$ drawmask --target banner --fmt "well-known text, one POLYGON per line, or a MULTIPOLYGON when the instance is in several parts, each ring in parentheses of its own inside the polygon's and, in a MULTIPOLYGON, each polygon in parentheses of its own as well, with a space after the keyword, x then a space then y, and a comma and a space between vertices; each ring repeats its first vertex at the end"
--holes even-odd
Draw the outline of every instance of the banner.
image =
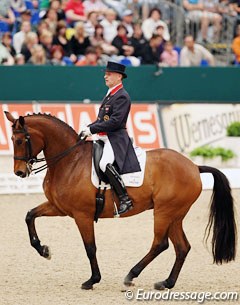
MULTIPOLYGON (((6 118, 3 111, 8 111, 12 113, 14 117, 18 118, 20 115, 25 116, 25 115, 39 112, 44 113, 48 113, 62 120, 68 124, 78 133, 79 133, 82 127, 87 125, 96 119, 98 113, 99 105, 100 104, 42 104, 34 103, 36 104, 0 104, 0 154, 8 154, 12 153, 11 134, 12 136, 11 123, 6 118)), ((161 132, 159 126, 159 122, 157 109, 157 105, 139 104, 133 104, 131 110, 127 124, 128 133, 133 139, 136 145, 145 149, 153 149, 163 146, 161 132)))
POLYGON ((240 105, 238 104, 231 105, 231 104, 175 104, 164 108, 163 108, 161 112, 167 145, 167 147, 178 151, 182 153, 188 153, 195 148, 207 144, 219 145, 226 136, 226 129, 229 124, 236 121, 240 121, 240 105))

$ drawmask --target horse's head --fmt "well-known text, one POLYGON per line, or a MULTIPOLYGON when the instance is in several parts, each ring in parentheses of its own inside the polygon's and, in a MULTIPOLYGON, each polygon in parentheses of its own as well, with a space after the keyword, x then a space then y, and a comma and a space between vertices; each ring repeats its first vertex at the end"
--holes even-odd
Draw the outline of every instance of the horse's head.
POLYGON ((11 113, 5 111, 5 114, 8 120, 13 123, 12 126, 12 138, 14 150, 14 173, 22 178, 26 177, 30 174, 32 169, 32 165, 35 161, 36 157, 44 147, 44 143, 42 138, 38 132, 32 128, 28 127, 26 123, 25 119, 22 115, 17 119, 13 117, 11 113))

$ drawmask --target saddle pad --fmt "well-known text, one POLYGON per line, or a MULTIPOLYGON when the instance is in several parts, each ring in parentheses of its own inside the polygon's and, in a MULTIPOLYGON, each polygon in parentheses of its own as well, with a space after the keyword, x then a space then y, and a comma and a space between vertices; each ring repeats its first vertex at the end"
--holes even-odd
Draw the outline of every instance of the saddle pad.
MULTIPOLYGON (((141 172, 135 172, 121 175, 122 178, 124 182, 125 186, 132 187, 140 187, 143 183, 144 175, 145 171, 146 157, 146 151, 142 149, 139 147, 134 147, 137 158, 139 162, 141 168, 141 172)), ((107 184, 101 181, 101 185, 99 185, 99 179, 95 170, 93 159, 92 160, 91 180, 93 184, 97 189, 100 186, 102 190, 105 186, 107 190, 111 188, 110 184, 107 184)))

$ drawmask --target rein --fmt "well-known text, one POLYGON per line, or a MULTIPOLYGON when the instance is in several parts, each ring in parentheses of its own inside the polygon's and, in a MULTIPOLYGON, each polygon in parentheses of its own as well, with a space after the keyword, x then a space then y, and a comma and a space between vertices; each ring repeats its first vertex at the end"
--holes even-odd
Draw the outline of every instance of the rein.
POLYGON ((82 142, 86 140, 86 137, 83 137, 80 132, 80 134, 78 137, 79 140, 76 143, 76 144, 70 147, 56 155, 48 158, 38 158, 32 155, 32 145, 30 135, 27 130, 27 128, 23 128, 22 130, 15 130, 14 133, 16 134, 23 133, 25 137, 26 152, 26 156, 15 156, 14 154, 14 160, 21 160, 26 162, 29 172, 32 173, 36 174, 50 167, 55 164, 60 160, 70 153, 72 151, 82 142), (35 169, 31 169, 34 163, 38 163, 40 162, 45 162, 47 163, 35 169), (47 161, 52 161, 48 164, 47 161))

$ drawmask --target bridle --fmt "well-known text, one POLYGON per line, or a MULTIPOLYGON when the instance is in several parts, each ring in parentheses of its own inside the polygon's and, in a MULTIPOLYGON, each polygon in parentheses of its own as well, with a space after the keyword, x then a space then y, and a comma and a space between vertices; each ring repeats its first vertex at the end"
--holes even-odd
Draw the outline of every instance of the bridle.
MULTIPOLYGON (((81 133, 78 137, 78 140, 75 145, 72 146, 68 148, 62 152, 52 157, 46 158, 37 158, 37 157, 33 155, 32 144, 30 135, 26 127, 21 128, 23 129, 13 131, 13 134, 24 134, 25 140, 25 156, 15 156, 14 154, 14 160, 18 160, 25 161, 28 171, 28 176, 31 172, 36 174, 48 168, 56 163, 61 159, 71 152, 74 149, 82 142, 86 140, 86 137, 81 137, 81 133), (40 162, 46 162, 45 164, 39 167, 34 169, 32 168, 34 163, 38 163, 40 162), (49 162, 47 164, 47 161, 51 161, 49 162)), ((15 123, 13 126, 14 127, 15 123)))

